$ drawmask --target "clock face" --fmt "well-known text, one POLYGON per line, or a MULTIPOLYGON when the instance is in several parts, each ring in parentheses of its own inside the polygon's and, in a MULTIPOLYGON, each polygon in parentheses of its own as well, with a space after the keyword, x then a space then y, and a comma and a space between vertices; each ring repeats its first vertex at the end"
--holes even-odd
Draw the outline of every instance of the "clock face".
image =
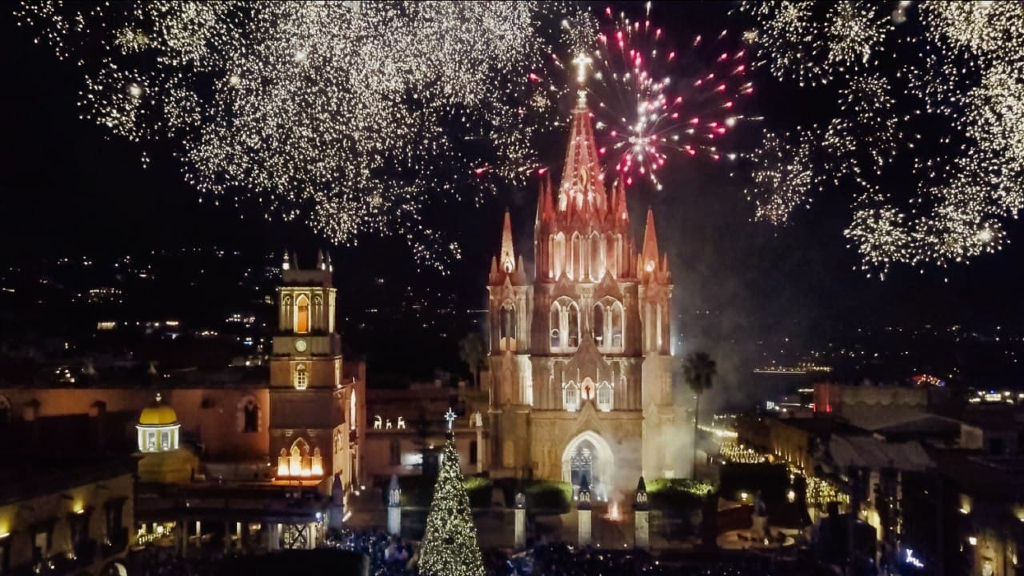
POLYGON ((296 351, 301 352, 305 352, 307 348, 307 344, 306 340, 302 339, 295 340, 295 347, 296 351))

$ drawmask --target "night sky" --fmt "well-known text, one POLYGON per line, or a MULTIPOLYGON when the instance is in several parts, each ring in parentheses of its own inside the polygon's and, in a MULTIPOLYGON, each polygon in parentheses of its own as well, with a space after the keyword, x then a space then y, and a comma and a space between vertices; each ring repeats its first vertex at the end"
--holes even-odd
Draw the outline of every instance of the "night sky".
MULTIPOLYGON (((811 347, 863 327, 965 324, 969 326, 1021 328, 1021 252, 1017 240, 1024 232, 1020 224, 1009 227, 1010 245, 999 254, 983 256, 968 266, 893 270, 884 281, 866 277, 841 233, 850 218, 847 194, 821 195, 810 210, 799 210, 787 228, 752 222, 753 206, 744 199, 741 182, 720 165, 686 159, 676 162, 664 176, 665 190, 656 194, 637 187, 631 189, 630 207, 639 240, 646 206, 654 207, 661 248, 668 252, 676 286, 677 332, 683 334, 684 350, 709 349, 719 358, 725 377, 740 386, 742 374, 765 348, 773 349, 789 338, 792 348, 811 347)), ((127 251, 213 244, 257 252, 278 251, 286 246, 310 253, 320 242, 298 225, 268 221, 246 209, 213 205, 185 183, 169 150, 151 149, 152 164, 144 170, 140 161, 141 149, 78 117, 76 99, 83 80, 73 64, 56 60, 49 49, 33 44, 28 30, 17 27, 6 9, 0 15, 3 68, 6 74, 0 132, 0 186, 2 190, 0 265, 75 254, 119 254, 127 251)), ((523 190, 508 190, 477 208, 468 203, 448 206, 429 222, 459 240, 464 255, 445 278, 430 270, 417 270, 401 245, 364 237, 357 248, 338 248, 334 253, 339 282, 366 284, 379 275, 391 282, 450 293, 465 309, 482 307, 489 259, 499 249, 501 212, 511 206, 519 250, 530 249, 537 190, 535 184, 523 190)), ((662 5, 660 22, 677 33, 697 25, 716 30, 727 16, 722 5, 662 5)), ((800 114, 802 106, 787 104, 784 92, 773 93, 764 86, 755 105, 779 115, 800 114)), ((564 135, 558 135, 550 145, 555 162, 564 154, 564 135)), ((369 356, 387 357, 387 351, 370 349, 369 356)), ((446 349, 454 356, 456 337, 446 349)))

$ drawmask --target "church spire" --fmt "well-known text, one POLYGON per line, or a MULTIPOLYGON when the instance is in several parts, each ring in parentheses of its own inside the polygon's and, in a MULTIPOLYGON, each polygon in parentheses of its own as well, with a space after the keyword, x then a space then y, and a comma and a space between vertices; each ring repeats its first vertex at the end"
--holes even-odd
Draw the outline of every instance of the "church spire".
POLYGON ((621 177, 616 180, 615 187, 615 191, 613 195, 613 202, 612 213, 615 220, 616 224, 624 227, 628 227, 629 219, 626 197, 626 188, 624 178, 621 177))
POLYGON ((604 184, 604 176, 599 163, 592 123, 592 115, 586 103, 584 83, 586 76, 586 66, 591 62, 587 56, 581 55, 573 61, 577 66, 577 79, 580 84, 580 97, 572 113, 569 138, 562 178, 559 189, 558 210, 563 212, 602 216, 607 212, 607 197, 604 184))
POLYGON ((540 191, 538 199, 537 218, 537 225, 538 227, 543 223, 551 222, 555 216, 554 203, 552 195, 552 185, 550 172, 546 172, 545 176, 540 183, 540 191))
POLYGON ((499 259, 499 263, 500 267, 504 272, 509 273, 516 269, 516 265, 510 217, 510 212, 506 209, 502 234, 501 249, 499 259))
POLYGON ((652 209, 650 207, 648 210, 642 249, 641 256, 641 274, 654 272, 658 268, 660 257, 658 250, 655 226, 652 209))

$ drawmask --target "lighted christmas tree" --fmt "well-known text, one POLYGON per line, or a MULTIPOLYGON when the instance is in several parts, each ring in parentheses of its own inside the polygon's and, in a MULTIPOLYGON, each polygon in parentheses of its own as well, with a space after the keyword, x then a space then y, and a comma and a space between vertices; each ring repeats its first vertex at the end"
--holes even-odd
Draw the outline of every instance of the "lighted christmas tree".
POLYGON ((451 428, 454 414, 450 409, 446 416, 449 428, 430 511, 428 516, 419 565, 420 574, 431 576, 483 576, 484 570, 472 516, 451 428))

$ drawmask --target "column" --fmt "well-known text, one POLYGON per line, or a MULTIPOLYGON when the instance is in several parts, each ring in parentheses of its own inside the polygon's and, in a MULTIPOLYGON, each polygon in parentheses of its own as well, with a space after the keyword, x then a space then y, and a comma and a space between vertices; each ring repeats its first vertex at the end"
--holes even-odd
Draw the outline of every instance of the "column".
POLYGON ((188 520, 184 518, 180 518, 178 524, 180 554, 184 557, 186 555, 188 547, 188 540, 189 536, 188 531, 188 520))
POLYGON ((476 431, 476 456, 477 466, 476 470, 478 474, 483 472, 484 461, 483 457, 484 453, 483 438, 483 432, 482 427, 478 427, 476 431))
POLYGON ((586 476, 584 475, 581 480, 578 496, 577 507, 578 539, 578 545, 582 547, 591 545, 592 535, 592 524, 591 496, 589 484, 586 476))
POLYGON ((641 476, 639 480, 635 496, 634 509, 635 548, 647 550, 650 549, 649 532, 649 504, 643 477, 641 476))
POLYGON ((526 502, 525 495, 520 491, 516 496, 515 500, 514 521, 514 549, 519 550, 525 548, 525 522, 526 502))
POLYGON ((393 474, 389 485, 388 498, 387 529, 389 534, 400 535, 401 531, 401 514, 400 491, 396 475, 393 474))

